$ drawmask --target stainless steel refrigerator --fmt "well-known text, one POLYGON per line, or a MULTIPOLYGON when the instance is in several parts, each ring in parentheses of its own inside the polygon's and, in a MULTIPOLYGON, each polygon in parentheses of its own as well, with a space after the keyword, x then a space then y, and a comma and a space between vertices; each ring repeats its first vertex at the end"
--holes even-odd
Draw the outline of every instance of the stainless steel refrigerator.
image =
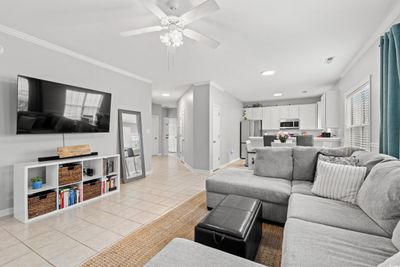
POLYGON ((247 157, 246 141, 248 140, 250 136, 262 136, 262 120, 242 120, 240 124, 240 155, 241 159, 246 159, 247 157))

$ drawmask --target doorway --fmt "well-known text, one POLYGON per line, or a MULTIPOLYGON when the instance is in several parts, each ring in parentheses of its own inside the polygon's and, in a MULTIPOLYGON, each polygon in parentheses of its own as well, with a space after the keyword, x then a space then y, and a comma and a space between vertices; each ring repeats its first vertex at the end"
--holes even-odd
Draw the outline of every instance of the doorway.
POLYGON ((220 106, 214 104, 213 106, 212 127, 212 169, 215 170, 219 169, 219 168, 221 164, 221 136, 220 132, 221 124, 221 115, 220 106))
POLYGON ((184 113, 185 113, 184 110, 181 110, 179 114, 179 120, 178 139, 179 144, 178 151, 178 156, 181 161, 184 161, 184 124, 185 126, 184 121, 185 118, 184 113))
POLYGON ((160 120, 159 116, 155 115, 153 115, 152 118, 153 140, 153 155, 158 155, 160 154, 160 150, 159 135, 160 120))
POLYGON ((175 118, 169 118, 168 121, 168 153, 176 153, 177 151, 177 119, 175 118))

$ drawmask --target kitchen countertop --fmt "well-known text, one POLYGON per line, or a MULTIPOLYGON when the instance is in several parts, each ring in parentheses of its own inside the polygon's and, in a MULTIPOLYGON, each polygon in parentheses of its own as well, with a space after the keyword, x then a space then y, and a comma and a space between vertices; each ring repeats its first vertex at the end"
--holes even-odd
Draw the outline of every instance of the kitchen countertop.
MULTIPOLYGON (((341 138, 337 137, 314 137, 314 141, 329 142, 337 142, 341 141, 341 138)), ((249 137, 249 140, 263 140, 263 137, 249 137)), ((296 137, 289 137, 289 140, 296 140, 296 137)))

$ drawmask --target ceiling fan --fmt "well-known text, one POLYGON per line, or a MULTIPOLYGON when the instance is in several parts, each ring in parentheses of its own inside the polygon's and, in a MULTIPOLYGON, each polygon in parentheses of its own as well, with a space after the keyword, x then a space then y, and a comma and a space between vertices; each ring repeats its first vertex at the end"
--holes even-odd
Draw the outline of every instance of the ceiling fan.
MULTIPOLYGON (((141 3, 151 12, 160 19, 160 25, 153 26, 121 32, 121 36, 128 37, 147 33, 164 31, 164 33, 160 35, 160 41, 168 47, 176 48, 183 45, 183 36, 191 39, 215 49, 219 46, 219 42, 202 34, 188 28, 186 27, 191 23, 204 17, 220 9, 215 0, 207 0, 189 11, 180 16, 168 15, 155 4, 146 0, 140 0, 141 3)), ((176 0, 171 0, 166 4, 173 14, 179 7, 179 2, 176 0)))

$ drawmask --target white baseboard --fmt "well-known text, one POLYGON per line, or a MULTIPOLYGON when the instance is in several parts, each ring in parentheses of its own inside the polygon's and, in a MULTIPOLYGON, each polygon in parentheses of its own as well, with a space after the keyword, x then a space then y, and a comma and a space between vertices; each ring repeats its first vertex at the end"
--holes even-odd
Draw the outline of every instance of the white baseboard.
POLYGON ((220 166, 219 169, 222 169, 227 167, 235 162, 240 160, 240 158, 235 158, 237 159, 231 160, 231 161, 220 166))
POLYGON ((205 170, 197 169, 193 168, 191 165, 184 161, 180 160, 185 167, 190 171, 196 173, 201 173, 208 174, 213 172, 209 170, 205 170))
POLYGON ((3 217, 8 216, 13 214, 13 208, 10 208, 6 209, 0 210, 0 217, 3 217))

